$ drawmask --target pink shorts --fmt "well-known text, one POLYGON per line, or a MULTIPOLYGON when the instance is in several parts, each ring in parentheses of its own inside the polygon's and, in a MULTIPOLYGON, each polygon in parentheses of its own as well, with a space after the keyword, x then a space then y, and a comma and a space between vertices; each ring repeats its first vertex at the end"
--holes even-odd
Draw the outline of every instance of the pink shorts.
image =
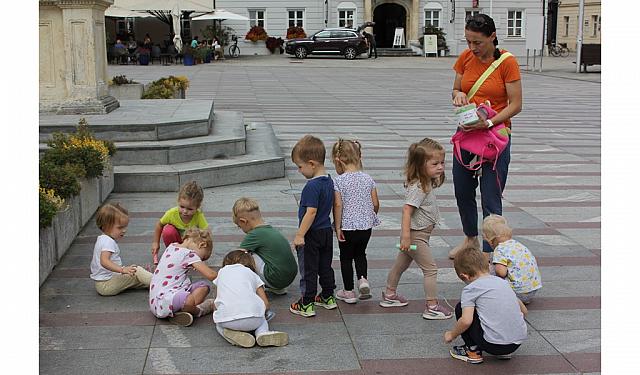
POLYGON ((173 311, 176 312, 181 311, 189 295, 194 291, 199 288, 206 287, 210 292, 210 286, 207 281, 201 280, 191 284, 187 291, 181 291, 176 293, 173 298, 172 303, 173 307, 173 311))

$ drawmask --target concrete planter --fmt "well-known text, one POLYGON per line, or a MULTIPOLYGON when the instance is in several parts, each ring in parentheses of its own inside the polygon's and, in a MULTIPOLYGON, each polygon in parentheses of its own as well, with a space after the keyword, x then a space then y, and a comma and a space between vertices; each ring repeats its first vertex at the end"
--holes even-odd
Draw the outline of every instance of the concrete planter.
POLYGON ((141 99, 144 89, 144 85, 140 83, 135 84, 115 85, 109 85, 109 94, 119 100, 137 100, 141 99))
POLYGON ((176 99, 185 99, 186 95, 186 93, 184 89, 178 89, 178 90, 174 92, 174 94, 173 98, 176 99))
POLYGON ((39 282, 41 286, 55 266, 66 252, 82 228, 91 218, 99 207, 103 203, 114 188, 114 177, 113 168, 110 164, 102 177, 81 180, 81 190, 78 196, 67 199, 67 209, 57 213, 49 227, 40 229, 39 246, 39 282))

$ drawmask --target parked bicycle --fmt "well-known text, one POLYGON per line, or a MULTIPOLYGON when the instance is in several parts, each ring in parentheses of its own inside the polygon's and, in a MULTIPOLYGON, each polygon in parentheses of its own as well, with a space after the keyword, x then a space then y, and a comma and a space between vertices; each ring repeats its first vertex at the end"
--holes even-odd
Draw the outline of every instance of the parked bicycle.
POLYGON ((549 47, 549 53, 551 56, 558 57, 556 56, 567 57, 569 54, 569 50, 565 45, 553 43, 549 47))
POLYGON ((229 55, 234 58, 235 58, 239 57, 240 53, 240 49, 238 46, 238 39, 236 35, 234 35, 232 36, 232 40, 234 43, 229 48, 229 55))

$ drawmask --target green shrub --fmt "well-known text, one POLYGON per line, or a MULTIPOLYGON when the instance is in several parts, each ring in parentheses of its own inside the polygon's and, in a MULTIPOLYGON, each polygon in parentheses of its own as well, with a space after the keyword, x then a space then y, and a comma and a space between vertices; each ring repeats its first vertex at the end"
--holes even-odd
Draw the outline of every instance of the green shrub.
POLYGON ((172 88, 167 87, 163 85, 155 85, 151 84, 147 90, 145 90, 141 98, 144 99, 169 99, 173 98, 174 92, 172 88))
POLYGON ((152 82, 142 95, 142 99, 170 99, 174 97, 174 93, 181 89, 186 90, 189 86, 189 80, 184 76, 170 76, 168 77, 164 77, 152 82))
POLYGON ((69 164, 59 165, 53 162, 44 158, 39 162, 39 178, 40 186, 46 189, 51 189, 55 191, 57 195, 64 199, 77 195, 80 190, 79 178, 83 177, 84 171, 81 165, 75 164, 69 164))
POLYGON ((51 189, 46 189, 39 186, 39 228, 45 228, 51 225, 53 219, 57 212, 65 207, 65 203, 63 199, 56 195, 55 191, 51 189))
POLYGON ((118 76, 114 76, 109 82, 110 85, 116 85, 133 84, 138 83, 128 78, 127 79, 126 75, 122 75, 118 76))

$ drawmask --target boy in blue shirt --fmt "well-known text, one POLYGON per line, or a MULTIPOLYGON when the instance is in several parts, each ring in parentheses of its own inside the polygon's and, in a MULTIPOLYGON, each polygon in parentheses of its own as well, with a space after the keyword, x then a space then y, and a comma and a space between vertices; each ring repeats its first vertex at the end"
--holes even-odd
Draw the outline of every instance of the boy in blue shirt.
POLYGON ((333 255, 333 234, 329 215, 332 211, 334 192, 333 181, 327 174, 324 164, 326 150, 322 140, 307 134, 293 148, 291 156, 299 171, 308 181, 302 191, 298 211, 299 227, 293 242, 297 252, 299 272, 301 276, 300 285, 302 296, 298 301, 291 304, 290 309, 292 313, 306 317, 315 316, 315 305, 330 309, 338 307, 334 296, 335 282, 334 272, 331 266, 333 255), (318 278, 322 290, 320 294, 316 295, 318 278))

